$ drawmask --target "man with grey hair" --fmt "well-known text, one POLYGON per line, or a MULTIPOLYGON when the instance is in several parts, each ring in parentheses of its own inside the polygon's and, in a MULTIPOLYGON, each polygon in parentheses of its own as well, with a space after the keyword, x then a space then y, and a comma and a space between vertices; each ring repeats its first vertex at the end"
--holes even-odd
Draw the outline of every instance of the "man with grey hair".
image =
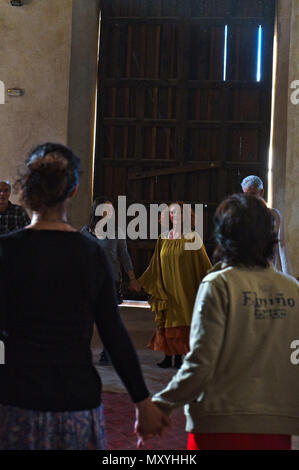
POLYGON ((244 193, 250 193, 254 195, 259 197, 263 197, 264 192, 263 183, 261 179, 257 176, 253 175, 250 175, 243 179, 241 183, 242 189, 244 193))
POLYGON ((13 231, 20 229, 30 224, 30 219, 27 213, 24 208, 16 204, 12 204, 9 200, 11 192, 11 185, 9 181, 5 180, 0 180, 0 234, 6 234, 13 231))
MULTIPOLYGON (((275 227, 278 237, 278 246, 275 252, 274 265, 276 269, 280 269, 285 274, 293 275, 292 268, 286 244, 285 237, 285 233, 283 219, 281 214, 278 210, 274 208, 269 208, 275 220, 275 227)), ((263 182, 259 177, 254 175, 250 175, 243 179, 241 183, 241 186, 244 193, 250 194, 263 200, 264 193, 263 182)))

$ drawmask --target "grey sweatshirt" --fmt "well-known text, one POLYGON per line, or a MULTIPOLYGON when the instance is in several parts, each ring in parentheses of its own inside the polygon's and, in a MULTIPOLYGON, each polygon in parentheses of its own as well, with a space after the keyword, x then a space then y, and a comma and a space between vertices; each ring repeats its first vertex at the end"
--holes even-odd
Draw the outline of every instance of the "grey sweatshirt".
POLYGON ((185 404, 186 428, 187 432, 222 433, 251 433, 299 435, 299 365, 291 361, 295 340, 299 340, 299 283, 293 278, 276 271, 273 267, 265 268, 240 268, 217 264, 203 280, 198 291, 193 314, 190 337, 190 351, 186 356, 181 368, 165 389, 153 396, 153 401, 167 412, 185 404))

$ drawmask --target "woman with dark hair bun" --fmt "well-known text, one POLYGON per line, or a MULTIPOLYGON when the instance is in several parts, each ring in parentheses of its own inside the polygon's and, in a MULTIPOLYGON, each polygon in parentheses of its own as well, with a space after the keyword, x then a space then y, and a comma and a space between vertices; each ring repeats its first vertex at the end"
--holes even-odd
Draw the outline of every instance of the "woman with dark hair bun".
POLYGON ((126 387, 136 407, 135 431, 145 438, 150 434, 160 433, 163 426, 169 424, 168 420, 158 408, 151 403, 134 348, 120 318, 117 305, 113 277, 105 255, 97 243, 84 236, 67 222, 67 205, 75 194, 79 183, 80 166, 78 157, 68 148, 59 144, 47 143, 38 147, 31 153, 26 161, 24 172, 17 182, 24 204, 33 211, 32 223, 26 228, 0 238, 0 296, 1 300, 0 319, 0 338, 5 347, 5 364, 0 367, 0 450, 91 449, 106 449, 105 430, 101 397, 101 380, 93 366, 90 345, 94 322, 116 370, 126 387))
POLYGON ((23 203, 33 211, 43 212, 51 210, 60 203, 62 203, 72 194, 79 182, 80 164, 79 158, 68 148, 60 144, 47 143, 39 146, 31 152, 26 162, 25 170, 21 178, 16 182, 16 186, 21 188, 22 191, 21 196, 23 203))
POLYGON ((285 450, 291 448, 291 435, 299 435, 299 378, 297 360, 299 350, 296 335, 299 330, 299 285, 296 280, 275 270, 271 263, 277 241, 272 214, 262 201, 253 196, 237 193, 220 204, 215 215, 216 258, 218 262, 202 281, 198 291, 193 313, 190 340, 190 351, 186 356, 179 372, 164 390, 154 396, 153 401, 168 414, 174 409, 185 404, 186 429, 189 433, 188 450, 195 450, 285 450))

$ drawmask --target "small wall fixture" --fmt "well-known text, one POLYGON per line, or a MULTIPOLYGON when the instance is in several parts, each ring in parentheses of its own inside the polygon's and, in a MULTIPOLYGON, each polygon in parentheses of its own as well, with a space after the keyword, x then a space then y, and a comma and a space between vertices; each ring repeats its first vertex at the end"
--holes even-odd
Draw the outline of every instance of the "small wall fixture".
POLYGON ((8 96, 14 97, 18 97, 23 96, 25 91, 23 89, 15 88, 10 88, 12 89, 8 89, 7 92, 8 96))
POLYGON ((11 0, 10 4, 12 5, 10 6, 17 6, 19 7, 23 5, 23 1, 21 0, 11 0))

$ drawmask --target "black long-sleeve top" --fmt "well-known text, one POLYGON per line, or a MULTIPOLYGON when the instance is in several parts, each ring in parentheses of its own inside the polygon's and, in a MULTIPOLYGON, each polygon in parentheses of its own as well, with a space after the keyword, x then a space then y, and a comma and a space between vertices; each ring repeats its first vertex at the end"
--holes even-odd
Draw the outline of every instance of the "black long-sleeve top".
POLYGON ((0 403, 30 409, 49 411, 61 411, 91 409, 101 404, 101 380, 92 363, 90 345, 95 321, 100 336, 116 370, 126 387, 133 401, 137 402, 146 398, 149 394, 142 375, 137 355, 120 317, 116 301, 113 278, 106 255, 96 242, 77 232, 25 229, 0 237, 0 246, 2 253, 0 260, 0 326, 9 333, 5 343, 5 365, 0 365, 0 403))

